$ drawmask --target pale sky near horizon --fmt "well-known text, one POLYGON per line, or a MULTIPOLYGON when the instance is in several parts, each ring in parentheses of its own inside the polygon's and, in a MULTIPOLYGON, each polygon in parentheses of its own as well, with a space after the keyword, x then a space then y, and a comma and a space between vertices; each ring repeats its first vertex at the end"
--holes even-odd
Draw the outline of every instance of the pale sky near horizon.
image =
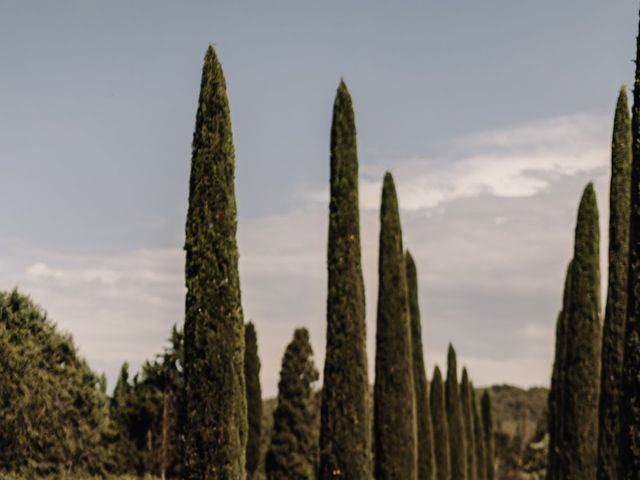
POLYGON ((639 2, 587 0, 517 2, 506 0, 438 2, 434 0, 393 2, 206 2, 65 0, 0 0, 0 290, 18 287, 43 307, 60 327, 72 333, 81 352, 98 372, 106 371, 111 388, 123 360, 134 368, 161 351, 174 323, 182 324, 184 309, 183 250, 191 141, 203 55, 209 42, 215 45, 226 75, 236 147, 240 261, 244 314, 257 324, 264 394, 275 394, 281 356, 296 327, 308 326, 320 371, 324 355, 326 283, 325 267, 331 108, 339 78, 344 77, 354 99, 360 156, 363 261, 365 274, 370 368, 374 361, 379 185, 385 169, 394 172, 401 204, 405 246, 412 250, 418 266, 425 352, 429 377, 436 362, 443 366, 448 341, 452 341, 476 385, 506 382, 524 386, 548 384, 553 351, 553 335, 566 265, 571 255, 576 208, 583 185, 594 180, 600 208, 605 263, 610 140, 613 109, 620 84, 632 85, 639 2))

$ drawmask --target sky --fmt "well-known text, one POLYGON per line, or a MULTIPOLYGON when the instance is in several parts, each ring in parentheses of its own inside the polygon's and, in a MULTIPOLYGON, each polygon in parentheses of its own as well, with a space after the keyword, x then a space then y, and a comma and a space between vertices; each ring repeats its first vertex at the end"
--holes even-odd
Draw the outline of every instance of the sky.
POLYGON ((216 47, 227 81, 235 144, 241 284, 245 318, 254 320, 258 334, 264 395, 275 395, 281 356, 296 327, 308 327, 320 371, 324 356, 330 122, 333 99, 341 77, 353 96, 358 134, 361 221, 370 371, 374 364, 380 188, 385 169, 395 174, 405 243, 417 262, 427 372, 444 363, 448 343, 452 341, 476 386, 507 382, 525 387, 549 384, 556 321, 566 266, 571 256, 577 204, 586 182, 595 182, 601 217, 603 279, 606 265, 610 136, 615 102, 621 84, 633 85, 638 3, 630 0, 490 1, 310 2, 275 0, 271 2, 42 0, 31 2, 0 0, 0 290, 18 288, 32 297, 63 330, 72 333, 80 350, 95 370, 106 373, 111 387, 124 360, 134 369, 163 350, 173 324, 182 325, 184 314, 184 239, 191 143, 203 56, 209 42, 216 47))

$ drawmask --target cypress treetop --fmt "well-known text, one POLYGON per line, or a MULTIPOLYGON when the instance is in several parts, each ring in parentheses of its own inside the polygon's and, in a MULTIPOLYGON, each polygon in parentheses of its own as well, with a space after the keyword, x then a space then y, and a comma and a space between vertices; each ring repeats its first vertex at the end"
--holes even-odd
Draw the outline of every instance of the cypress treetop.
POLYGON ((451 477, 460 480, 467 480, 467 450, 465 433, 457 375, 457 368, 456 353, 450 343, 448 350, 448 362, 446 386, 446 405, 448 424, 450 446, 451 468, 451 477))
POLYGON ((486 479, 488 476, 486 463, 485 438, 483 426, 476 397, 475 390, 473 384, 470 384, 471 398, 472 412, 474 428, 474 441, 476 457, 477 477, 478 480, 486 479))
POLYGON ((393 179, 390 173, 386 173, 384 178, 380 218, 381 224, 379 248, 379 283, 377 317, 374 404, 375 478, 379 480, 392 479, 417 480, 417 440, 415 404, 406 276, 397 198, 393 179))
POLYGON ((450 460, 448 426, 446 409, 445 404, 445 395, 443 382, 441 372, 438 366, 435 366, 431 384, 430 397, 431 418, 433 422, 434 444, 434 449, 436 464, 436 476, 437 480, 450 480, 450 460))
POLYGON ((598 480, 620 479, 621 475, 619 467, 620 410, 624 344, 624 334, 627 311, 627 301, 631 177, 631 128, 626 89, 623 85, 620 91, 615 112, 612 143, 610 193, 608 292, 605 313, 602 346, 602 368, 599 413, 598 470, 598 480))
POLYGON ((495 451, 493 434, 493 420, 491 400, 489 392, 486 389, 481 398, 481 407, 482 421, 485 438, 485 446, 487 475, 487 480, 494 480, 495 476, 495 451))
POLYGON ((246 454, 246 465, 248 477, 251 478, 255 473, 258 467, 260 460, 261 428, 262 422, 262 396, 259 376, 260 370, 260 360, 258 354, 257 337, 255 327, 253 322, 248 322, 245 326, 245 362, 244 364, 245 372, 248 427, 248 434, 246 454))
POLYGON ((242 314, 236 236, 236 206, 234 188, 235 158, 225 80, 220 63, 213 48, 209 46, 205 55, 193 142, 185 245, 186 259, 185 367, 185 479, 245 479, 245 456, 247 429, 244 372, 244 326, 242 314))
POLYGON ((472 392, 466 368, 463 367, 460 391, 460 397, 462 409, 463 423, 464 428, 467 457, 466 465, 467 467, 467 478, 470 480, 477 480, 477 469, 475 439, 475 430, 473 420, 472 392))
POLYGON ((418 480, 433 480, 435 472, 435 461, 434 457, 432 423, 429 404, 428 391, 428 383, 426 377, 423 353, 420 312, 418 298, 417 272, 415 263, 409 251, 406 251, 405 257, 411 327, 414 385, 416 406, 418 453, 418 480))
POLYGON ((366 342, 365 303, 363 276, 362 272, 358 198, 358 165, 355 122, 351 98, 345 83, 341 81, 337 91, 333 109, 333 119, 331 133, 331 167, 328 250, 327 255, 328 279, 326 352, 323 381, 320 436, 320 478, 370 479, 371 475, 371 425, 367 402, 369 391, 366 342))

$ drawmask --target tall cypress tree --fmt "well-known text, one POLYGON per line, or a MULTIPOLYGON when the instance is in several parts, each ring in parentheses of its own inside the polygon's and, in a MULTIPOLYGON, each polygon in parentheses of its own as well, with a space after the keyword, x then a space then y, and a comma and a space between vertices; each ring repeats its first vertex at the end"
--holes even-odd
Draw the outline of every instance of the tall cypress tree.
POLYGON ((449 440, 447 414, 445 404, 445 397, 444 386, 440 369, 436 365, 432 379, 430 393, 430 399, 431 417, 433 422, 434 444, 434 449, 436 469, 436 476, 437 480, 450 480, 450 461, 449 440))
POLYGON ((380 218, 381 224, 379 248, 379 289, 378 293, 374 399, 375 478, 379 480, 398 479, 417 480, 417 435, 410 332, 405 265, 403 254, 400 219, 395 186, 391 174, 387 172, 384 177, 380 218))
POLYGON ((565 412, 565 376, 567 364, 566 358, 567 352, 567 328, 569 301, 571 294, 572 268, 573 262, 569 262, 567 269, 564 288, 562 308, 558 315, 556 326, 556 333, 555 356, 552 374, 551 387, 548 399, 548 419, 549 439, 547 480, 553 480, 561 478, 561 466, 564 462, 563 458, 568 452, 563 444, 564 438, 564 429, 563 420, 565 412))
POLYGON ((358 200, 358 165, 355 122, 351 98, 345 83, 340 81, 334 104, 331 134, 331 163, 328 262, 327 331, 321 412, 320 445, 320 478, 340 477, 357 480, 371 478, 371 428, 367 402, 369 388, 367 362, 364 283, 362 271, 358 200))
POLYGON ((277 406, 273 415, 273 429, 270 443, 264 463, 268 480, 311 480, 315 478, 315 454, 317 445, 314 445, 314 429, 315 425, 312 399, 313 395, 312 385, 318 378, 318 372, 314 365, 312 348, 309 339, 309 332, 304 328, 295 330, 293 339, 287 347, 283 357, 278 388, 277 406))
POLYGON ((457 368, 456 353, 450 343, 448 350, 448 359, 446 387, 446 405, 448 424, 450 446, 451 466, 451 477, 458 480, 467 480, 467 450, 464 426, 457 375, 457 368))
POLYGON ((468 480, 477 480, 477 475, 476 450, 475 443, 475 432, 473 416, 472 394, 467 369, 463 368, 460 390, 460 398, 462 410, 463 423, 465 436, 467 476, 468 480))
POLYGON ((493 420, 491 398, 488 390, 485 390, 481 399, 481 406, 482 422, 485 439, 485 452, 486 456, 487 480, 495 480, 495 452, 494 439, 493 420))
POLYGON ((245 326, 245 364, 244 362, 245 374, 247 407, 248 433, 246 452, 246 466, 248 477, 251 478, 255 473, 259 464, 260 460, 261 428, 262 422, 262 398, 260 380, 259 376, 260 370, 260 360, 258 354, 257 337, 255 327, 252 322, 248 322, 245 326))
POLYGON ((236 206, 234 188, 235 159, 230 116, 223 70, 213 49, 210 45, 205 56, 193 143, 185 247, 186 254, 185 375, 185 479, 245 479, 245 455, 247 428, 244 371, 244 327, 242 314, 236 236, 236 206))
POLYGON ((631 182, 630 176, 631 166, 631 130, 626 88, 622 87, 619 94, 615 114, 613 130, 611 162, 609 237, 609 253, 608 290, 603 332, 602 351, 602 367, 599 415, 598 466, 598 480, 617 480, 621 476, 619 466, 620 408, 624 345, 624 336, 627 308, 629 233, 631 182))
POLYGON ((637 46, 635 80, 633 94, 632 127, 631 207, 630 212, 628 286, 628 309, 625 333, 624 360, 622 390, 621 438, 620 450, 621 478, 625 480, 637 480, 640 469, 640 33, 637 38, 637 46))
POLYGON ((405 254, 405 264, 407 279, 409 306, 411 321, 412 353, 413 373, 415 394, 417 425, 418 465, 418 480, 433 480, 435 472, 432 423, 428 395, 428 383, 426 377, 423 353, 420 312, 418 298, 417 270, 413 258, 408 250, 405 254))
POLYGON ((597 203, 593 186, 590 182, 584 190, 578 211, 572 267, 572 274, 566 330, 567 345, 564 381, 563 417, 561 421, 563 430, 563 439, 561 447, 567 452, 560 469, 562 479, 595 478, 597 473, 598 409, 600 378, 601 344, 599 246, 599 229, 597 203))
POLYGON ((476 456, 476 475, 478 480, 485 480, 488 476, 486 462, 485 439, 484 431, 474 388, 473 384, 470 384, 471 396, 472 411, 474 430, 474 441, 476 456))

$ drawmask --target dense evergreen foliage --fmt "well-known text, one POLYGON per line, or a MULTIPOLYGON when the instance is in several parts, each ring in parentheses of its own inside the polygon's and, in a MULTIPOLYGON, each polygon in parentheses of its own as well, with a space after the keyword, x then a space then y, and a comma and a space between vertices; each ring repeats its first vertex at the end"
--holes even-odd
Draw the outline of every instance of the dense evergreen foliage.
POLYGON ((436 469, 436 480, 450 480, 450 461, 448 425, 445 401, 445 391, 441 372, 438 366, 435 366, 432 379, 430 393, 430 404, 431 416, 433 424, 434 450, 434 454, 436 469))
POLYGON ((295 331, 293 339, 287 347, 283 357, 278 388, 278 403, 273 415, 273 429, 265 465, 268 480, 310 480, 315 478, 317 447, 314 432, 313 392, 312 385, 318 378, 318 372, 314 365, 312 348, 310 344, 308 331, 302 328, 295 331))
POLYGON ((637 38, 636 66, 633 96, 632 121, 631 125, 632 133, 631 203, 630 212, 629 247, 628 292, 628 308, 625 332, 624 360, 622 390, 621 439, 620 450, 621 478, 625 480, 637 480, 640 469, 640 33, 637 38))
POLYGON ((486 454, 485 439, 484 431, 479 409, 479 405, 476 399, 476 393, 472 383, 470 386, 472 411, 474 434, 475 458, 476 464, 476 478, 479 480, 483 480, 487 478, 486 454))
POLYGON ((356 480, 371 478, 371 426, 367 400, 369 386, 367 362, 364 283, 362 274, 358 197, 358 165, 355 122, 351 98, 345 83, 341 81, 337 91, 333 109, 333 119, 331 131, 331 163, 328 256, 327 334, 322 396, 320 446, 320 478, 342 477, 356 480))
POLYGON ((463 368, 460 389, 460 399, 464 430, 467 458, 466 456, 467 480, 477 480, 477 467, 476 458, 475 435, 475 430, 473 418, 472 391, 468 375, 466 368, 463 368))
POLYGON ((374 399, 374 412, 375 476, 377 480, 396 479, 417 480, 417 434, 410 333, 410 321, 408 309, 406 275, 397 197, 392 175, 387 172, 384 176, 380 217, 379 274, 376 345, 374 399))
POLYGON ((448 425, 451 463, 451 477, 460 480, 467 480, 467 452, 464 426, 457 375, 457 367, 456 354, 452 345, 449 345, 448 352, 448 359, 445 395, 448 425))
POLYGON ((185 478, 194 480, 215 479, 245 480, 245 457, 247 429, 244 372, 244 325, 242 315, 236 236, 236 205, 234 189, 235 158, 229 109, 223 72, 213 47, 209 46, 204 61, 193 143, 185 246, 186 258, 185 371, 185 478))
POLYGON ((608 294, 605 313, 602 346, 602 368, 599 413, 598 480, 616 480, 620 478, 619 462, 620 410, 624 344, 624 334, 627 310, 628 259, 631 177, 631 139, 630 116, 627 99, 626 88, 622 87, 620 91, 615 112, 612 143, 610 193, 608 294))
POLYGON ((435 465, 433 441, 432 423, 429 402, 428 384, 426 376, 423 354, 422 335, 420 312, 418 298, 418 285, 416 264, 408 250, 405 254, 405 264, 407 280, 409 307, 411 322, 412 356, 414 386, 415 392, 417 431, 418 465, 418 480, 433 480, 435 476, 435 465))
POLYGON ((494 430, 492 410, 491 397, 488 391, 485 391, 482 396, 481 401, 482 424, 485 437, 485 448, 487 473, 486 480, 494 480, 495 476, 495 461, 494 430))
POLYGON ((261 427, 262 425, 262 395, 259 375, 260 373, 260 360, 258 354, 258 350, 257 337, 255 327, 252 322, 248 322, 245 326, 245 355, 244 359, 248 430, 248 434, 246 452, 246 466, 248 478, 251 478, 255 473, 260 462, 261 427))

